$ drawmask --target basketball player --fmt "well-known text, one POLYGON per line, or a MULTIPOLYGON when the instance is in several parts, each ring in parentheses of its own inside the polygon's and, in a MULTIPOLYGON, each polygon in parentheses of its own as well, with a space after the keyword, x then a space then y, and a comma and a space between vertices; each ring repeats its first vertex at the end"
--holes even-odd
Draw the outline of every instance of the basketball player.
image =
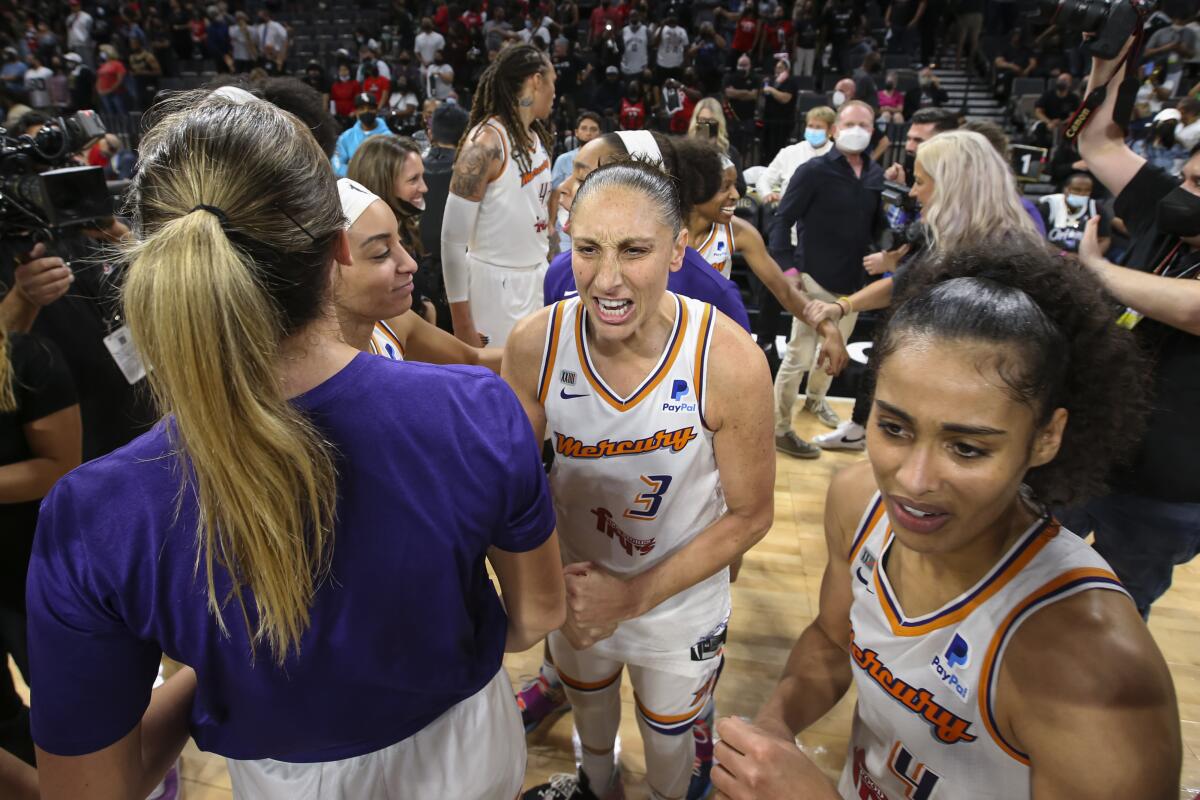
POLYGON ((753 723, 721 720, 713 782, 725 797, 898 800, 1054 799, 1161 800, 1178 797, 1181 746, 1179 716, 1168 667, 1131 600, 1103 559, 1081 539, 1059 526, 1046 509, 1099 491, 1113 459, 1134 441, 1145 370, 1131 336, 1114 324, 1099 283, 1081 270, 1067 269, 1040 246, 992 244, 986 248, 952 251, 913 272, 875 349, 877 380, 868 433, 868 460, 837 473, 828 492, 825 517, 829 561, 822 583, 818 616, 797 641, 778 686, 753 723), (793 736, 826 714, 854 680, 858 695, 847 759, 836 790, 794 744, 793 736))
POLYGON ((690 782, 694 751, 692 723, 704 710, 720 670, 730 607, 728 565, 764 535, 772 519, 771 386, 764 356, 742 329, 706 304, 665 291, 668 272, 681 262, 686 241, 675 184, 666 174, 642 161, 607 165, 593 172, 577 191, 572 207, 573 270, 580 295, 544 309, 518 324, 506 348, 503 371, 525 406, 536 435, 548 435, 557 453, 550 479, 563 546, 569 614, 565 625, 549 637, 551 651, 572 706, 583 749, 582 771, 526 792, 526 798, 616 798, 624 795, 612 752, 620 714, 619 683, 627 666, 635 691, 651 798, 682 798, 690 782))
POLYGON ((468 128, 454 166, 441 232, 443 272, 455 335, 471 346, 503 345, 514 323, 541 307, 541 292, 549 245, 548 200, 552 185, 549 132, 542 120, 550 114, 554 98, 555 72, 545 53, 530 45, 516 45, 503 49, 482 75, 472 105, 468 128))
MULTIPOLYGON (((740 252, 753 273, 784 307, 798 320, 809 320, 804 310, 811 299, 804 291, 786 280, 780 267, 770 255, 759 231, 751 224, 735 215, 739 195, 736 187, 737 175, 735 165, 722 154, 722 178, 719 190, 703 202, 695 205, 688 216, 689 239, 706 261, 726 279, 730 279, 734 255, 740 252)), ((835 376, 841 372, 848 360, 843 336, 836 324, 829 320, 822 320, 814 326, 822 338, 818 364, 823 364, 828 375, 835 376)))
POLYGON ((411 312, 413 280, 418 265, 401 244, 398 220, 385 201, 351 179, 343 178, 337 183, 343 213, 346 218, 352 264, 338 268, 333 288, 333 295, 341 329, 348 344, 358 349, 395 360, 411 360, 442 364, 478 364, 499 372, 502 351, 498 348, 474 348, 430 323, 419 314, 411 312))

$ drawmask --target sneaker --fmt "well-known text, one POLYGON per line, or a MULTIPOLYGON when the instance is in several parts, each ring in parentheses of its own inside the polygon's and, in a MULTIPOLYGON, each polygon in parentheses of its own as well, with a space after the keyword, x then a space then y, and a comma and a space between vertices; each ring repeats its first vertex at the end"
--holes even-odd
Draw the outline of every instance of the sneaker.
POLYGON ((540 674, 523 686, 516 696, 518 706, 521 712, 525 731, 528 735, 545 722, 554 719, 571 708, 561 685, 554 686, 540 674))
POLYGON ((850 420, 843 422, 832 432, 815 437, 813 441, 820 449, 829 450, 863 451, 865 447, 865 431, 863 426, 850 420))
POLYGON ((576 774, 559 773, 551 776, 549 782, 530 789, 521 795, 522 800, 624 800, 625 795, 621 779, 620 770, 615 770, 608 791, 601 795, 595 794, 591 789, 586 775, 581 770, 576 774))
POLYGON ((837 428, 842 421, 832 409, 824 398, 820 399, 812 399, 806 400, 805 406, 805 410, 815 415, 819 421, 830 428, 837 428))
POLYGON ((819 457, 820 451, 817 447, 805 441, 793 432, 789 431, 785 434, 775 436, 775 450, 796 458, 805 459, 815 459, 819 457))
POLYGON ((695 742, 695 757, 691 779, 686 796, 686 800, 705 800, 712 792, 711 773, 713 762, 714 743, 712 733, 716 708, 710 706, 708 714, 694 723, 692 731, 695 742))
POLYGON ((177 800, 180 796, 179 761, 177 761, 168 771, 163 780, 148 797, 147 800, 177 800))

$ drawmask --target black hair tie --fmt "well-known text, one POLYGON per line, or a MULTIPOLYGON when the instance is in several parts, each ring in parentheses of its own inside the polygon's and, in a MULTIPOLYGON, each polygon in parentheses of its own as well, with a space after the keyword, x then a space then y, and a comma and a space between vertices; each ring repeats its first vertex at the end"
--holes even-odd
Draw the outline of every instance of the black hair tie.
POLYGON ((198 204, 191 209, 189 214, 198 210, 202 210, 212 214, 218 218, 219 222, 223 229, 228 229, 229 225, 229 221, 227 215, 219 208, 215 206, 203 204, 198 204))

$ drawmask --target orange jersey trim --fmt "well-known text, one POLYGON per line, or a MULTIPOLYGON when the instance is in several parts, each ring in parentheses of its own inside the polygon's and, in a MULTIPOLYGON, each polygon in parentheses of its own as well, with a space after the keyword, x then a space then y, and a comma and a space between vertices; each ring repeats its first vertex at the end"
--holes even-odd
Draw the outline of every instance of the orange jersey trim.
POLYGON ((978 690, 977 701, 984 726, 994 742, 1008 755, 1025 766, 1031 766, 1029 757, 1006 741, 1000 733, 992 711, 992 700, 999 655, 1010 635, 1014 633, 1022 618, 1041 604, 1058 599, 1060 595, 1069 590, 1091 585, 1095 588, 1120 588, 1119 579, 1110 571, 1097 568, 1079 568, 1065 572, 1032 592, 1016 606, 998 627, 988 648, 981 670, 982 682, 978 690))
POLYGON ((598 396, 615 409, 622 412, 633 408, 656 388, 670 371, 681 349, 688 323, 687 305, 676 295, 677 311, 676 326, 669 344, 666 357, 662 360, 657 368, 629 398, 619 398, 607 388, 591 366, 586 347, 585 305, 581 301, 576 314, 576 344, 580 363, 584 374, 598 396))
POLYGON ((1027 535, 1024 541, 1019 543, 1005 557, 1008 563, 972 591, 967 597, 948 608, 944 608, 922 622, 914 622, 903 619, 899 607, 882 578, 886 551, 894 539, 894 533, 890 528, 879 557, 879 565, 875 571, 876 592, 880 605, 893 633, 898 636, 920 636, 941 628, 960 622, 999 591, 1027 566, 1038 553, 1059 533, 1060 527, 1056 522, 1046 521, 1039 532, 1027 535))
POLYGON ((638 711, 650 721, 666 726, 683 723, 695 718, 707 701, 707 695, 703 696, 699 702, 687 712, 677 715, 664 715, 650 711, 642 702, 635 692, 635 703, 638 711))
POLYGON ((885 511, 882 495, 880 493, 876 498, 874 504, 867 516, 866 520, 860 528, 852 544, 848 557, 848 562, 852 565, 858 553, 869 537, 872 530, 877 526, 885 511))
MULTIPOLYGON (((394 331, 383 321, 378 321, 374 327, 373 332, 379 332, 396 347, 402 359, 406 357, 404 345, 400 341, 394 331)), ((372 354, 381 355, 372 337, 369 341, 369 350, 372 354)))
POLYGON ((547 347, 542 370, 539 380, 538 399, 540 404, 544 407, 546 403, 554 365, 556 360, 561 333, 561 328, 564 316, 562 308, 564 300, 554 304, 550 325, 550 334, 547 338, 547 347))
POLYGON ((613 675, 609 677, 598 681, 590 682, 582 681, 571 677, 565 674, 560 667, 556 666, 560 680, 569 687, 578 691, 598 691, 606 688, 619 680, 622 674, 622 669, 620 669, 613 675))
POLYGON ((712 306, 706 303, 700 325, 702 333, 698 336, 694 364, 693 384, 697 398, 697 407, 702 425, 707 429, 711 430, 706 421, 704 411, 705 370, 707 349, 715 323, 712 306))

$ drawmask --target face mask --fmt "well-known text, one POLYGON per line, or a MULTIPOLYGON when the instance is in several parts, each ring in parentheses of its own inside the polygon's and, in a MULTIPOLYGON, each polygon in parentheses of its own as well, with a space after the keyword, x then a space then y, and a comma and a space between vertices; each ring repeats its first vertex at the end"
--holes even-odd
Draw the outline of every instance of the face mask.
POLYGON ((1071 194, 1067 194, 1065 197, 1067 205, 1074 211, 1079 211, 1086 207, 1090 198, 1086 196, 1071 194))
POLYGON ((832 93, 832 103, 835 109, 846 103, 846 98, 845 93, 839 90, 832 93))
POLYGON ((359 119, 364 129, 371 129, 375 126, 377 115, 375 112, 369 112, 359 115, 359 119))
POLYGON ((895 86, 895 81, 887 81, 885 84, 885 88, 889 91, 894 90, 895 86))
POLYGON ((835 142, 836 146, 844 153, 857 154, 863 152, 870 143, 871 132, 865 128, 855 127, 850 127, 839 131, 835 142))
POLYGON ((1057 84, 1057 88, 1060 93, 1066 94, 1070 89, 1070 84, 1065 84, 1059 83, 1061 84, 1057 84))
POLYGON ((1200 235, 1200 198, 1188 192, 1180 187, 1176 187, 1157 203, 1157 225, 1162 232, 1181 237, 1191 237, 1200 235))
POLYGON ((827 131, 823 129, 805 128, 805 140, 814 148, 822 147, 827 142, 828 136, 827 131))

